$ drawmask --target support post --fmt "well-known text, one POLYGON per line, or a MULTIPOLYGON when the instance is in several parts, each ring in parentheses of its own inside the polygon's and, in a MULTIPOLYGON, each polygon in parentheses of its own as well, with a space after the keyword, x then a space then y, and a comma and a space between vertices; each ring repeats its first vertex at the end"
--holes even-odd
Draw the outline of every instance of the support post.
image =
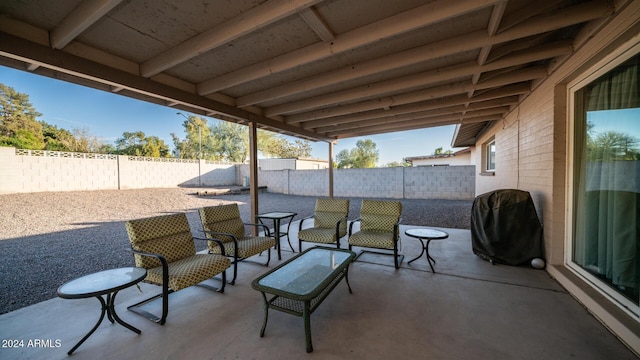
MULTIPOLYGON (((250 201, 251 223, 257 223, 256 214, 257 216, 259 210, 258 195, 258 164, 257 153, 258 155, 257 146, 257 127, 255 122, 250 122, 248 127, 249 131, 249 155, 250 163, 249 161, 250 173, 249 181, 250 191, 250 201)), ((252 234, 256 231, 254 226, 252 229, 252 234)))
POLYGON ((328 188, 329 194, 328 194, 330 198, 333 198, 334 193, 333 190, 333 150, 334 142, 330 142, 328 143, 329 149, 328 147, 329 157, 329 164, 328 162, 329 167, 328 172, 329 179, 328 180, 328 188))

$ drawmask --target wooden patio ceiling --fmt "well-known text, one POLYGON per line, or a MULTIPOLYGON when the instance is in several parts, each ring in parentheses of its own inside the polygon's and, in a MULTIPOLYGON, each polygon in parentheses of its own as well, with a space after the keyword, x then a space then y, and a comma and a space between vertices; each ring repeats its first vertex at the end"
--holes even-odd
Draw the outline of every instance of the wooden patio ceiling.
POLYGON ((454 146, 473 145, 476 137, 490 122, 500 120, 610 17, 616 6, 616 2, 572 0, 433 0, 267 0, 58 0, 0 1, 0 64, 220 119, 242 123, 253 122, 259 127, 312 140, 331 141, 336 139, 454 124, 459 125, 454 146))

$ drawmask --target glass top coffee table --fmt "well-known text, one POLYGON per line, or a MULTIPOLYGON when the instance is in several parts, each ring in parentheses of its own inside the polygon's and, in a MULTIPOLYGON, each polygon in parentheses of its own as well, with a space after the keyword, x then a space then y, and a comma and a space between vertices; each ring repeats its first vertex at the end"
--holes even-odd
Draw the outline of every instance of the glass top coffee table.
POLYGON ((350 293, 352 292, 348 280, 348 267, 355 257, 355 253, 349 250, 318 247, 314 247, 307 250, 257 278, 252 283, 252 288, 261 292, 263 297, 265 314, 260 336, 263 337, 266 329, 269 308, 281 311, 304 318, 306 349, 307 353, 313 351, 310 328, 310 315, 322 302, 344 277, 350 293), (269 299, 266 294, 272 295, 269 299))

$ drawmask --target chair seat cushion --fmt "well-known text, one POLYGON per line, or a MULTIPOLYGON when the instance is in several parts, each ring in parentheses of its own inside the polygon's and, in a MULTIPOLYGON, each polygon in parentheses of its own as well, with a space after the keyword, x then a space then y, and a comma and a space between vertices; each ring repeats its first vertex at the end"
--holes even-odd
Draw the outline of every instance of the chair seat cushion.
MULTIPOLYGON (((247 236, 238 241, 238 258, 247 258, 268 250, 276 245, 275 239, 271 237, 247 236)), ((235 249, 234 241, 224 243, 225 249, 225 254, 228 256, 233 256, 235 249)), ((210 246, 209 249, 214 254, 220 254, 221 252, 219 246, 210 246)), ((210 244, 216 244, 211 242, 210 242, 210 244)))
POLYGON ((375 248, 386 249, 394 249, 393 232, 367 231, 361 230, 351 235, 348 240, 349 245, 355 246, 375 248))
POLYGON ((302 230, 298 232, 298 238, 303 241, 319 243, 337 243, 336 235, 335 224, 333 228, 310 228, 302 230))
MULTIPOLYGON (((231 263, 229 259, 220 255, 208 254, 195 254, 195 255, 169 263, 169 287, 175 291, 197 284, 214 276, 221 273, 230 267, 231 263)), ((162 283, 162 266, 148 269, 147 274, 146 281, 161 285, 162 283)))

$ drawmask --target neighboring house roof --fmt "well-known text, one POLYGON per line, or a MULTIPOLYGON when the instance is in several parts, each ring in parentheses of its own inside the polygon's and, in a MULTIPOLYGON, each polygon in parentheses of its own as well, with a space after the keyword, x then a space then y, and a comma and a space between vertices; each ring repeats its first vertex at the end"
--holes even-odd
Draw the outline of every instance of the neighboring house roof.
POLYGON ((457 155, 470 152, 470 148, 468 146, 467 148, 448 154, 423 155, 422 156, 408 157, 404 158, 404 161, 408 162, 412 162, 418 160, 424 160, 433 159, 444 158, 453 157, 457 155))

